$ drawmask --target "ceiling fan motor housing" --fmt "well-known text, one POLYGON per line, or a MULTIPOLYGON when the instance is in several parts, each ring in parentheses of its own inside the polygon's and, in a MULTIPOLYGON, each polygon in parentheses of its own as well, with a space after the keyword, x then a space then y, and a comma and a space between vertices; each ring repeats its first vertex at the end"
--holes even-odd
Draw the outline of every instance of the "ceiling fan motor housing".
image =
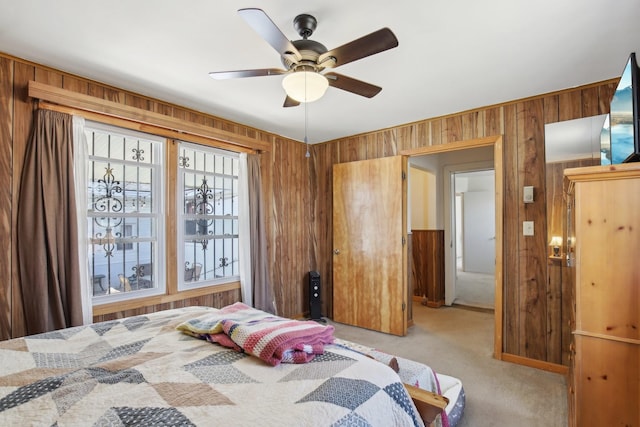
POLYGON ((316 41, 307 39, 302 39, 300 40, 292 41, 293 44, 299 52, 301 56, 301 60, 297 62, 290 59, 294 56, 292 55, 282 55, 282 64, 288 69, 295 69, 297 65, 310 66, 319 71, 325 68, 317 64, 318 57, 329 50, 322 44, 316 41))

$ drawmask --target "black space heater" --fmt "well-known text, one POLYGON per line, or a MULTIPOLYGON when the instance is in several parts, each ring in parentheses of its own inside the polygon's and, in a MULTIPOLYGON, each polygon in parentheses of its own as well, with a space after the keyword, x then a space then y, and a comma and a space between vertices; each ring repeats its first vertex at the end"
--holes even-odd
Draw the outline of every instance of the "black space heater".
POLYGON ((321 313, 321 287, 320 274, 316 271, 309 271, 309 303, 310 319, 317 321, 323 321, 321 313))

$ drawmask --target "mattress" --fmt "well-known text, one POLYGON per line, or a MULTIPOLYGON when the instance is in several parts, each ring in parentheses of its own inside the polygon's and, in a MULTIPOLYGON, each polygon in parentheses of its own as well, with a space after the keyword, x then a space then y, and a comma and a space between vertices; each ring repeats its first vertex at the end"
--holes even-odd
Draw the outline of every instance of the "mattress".
POLYGON ((435 421, 435 426, 455 427, 463 416, 466 400, 464 389, 461 380, 455 377, 435 372, 432 368, 424 364, 411 360, 393 355, 356 343, 339 339, 336 339, 336 343, 360 352, 374 359, 386 364, 390 364, 393 358, 397 364, 398 373, 403 383, 412 385, 428 391, 435 392, 446 397, 449 402, 445 409, 445 414, 435 421))

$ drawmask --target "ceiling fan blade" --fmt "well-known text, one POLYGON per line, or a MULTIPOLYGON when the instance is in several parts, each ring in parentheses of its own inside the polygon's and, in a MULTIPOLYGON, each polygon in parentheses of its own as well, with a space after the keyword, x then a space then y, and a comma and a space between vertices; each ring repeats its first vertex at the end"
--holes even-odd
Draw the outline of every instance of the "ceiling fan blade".
POLYGON ((209 75, 213 78, 219 80, 250 77, 262 76, 279 75, 287 73, 288 71, 281 69, 270 68, 268 69, 263 69, 241 70, 232 71, 210 72, 209 75))
POLYGON ((390 29, 383 28, 379 30, 331 50, 319 56, 318 63, 326 68, 334 68, 348 63, 398 46, 398 40, 390 29), (335 58, 335 62, 326 59, 335 58))
POLYGON ((286 98, 284 102, 283 107, 292 107, 300 105, 300 102, 288 96, 286 96, 286 98))
POLYGON ((379 93, 383 88, 359 80, 336 73, 331 72, 324 74, 327 78, 330 86, 369 98, 371 98, 379 93))
POLYGON ((301 60, 301 55, 297 49, 292 43, 273 22, 263 10, 256 8, 244 8, 237 11, 243 19, 264 39, 282 56, 293 54, 296 59, 296 62, 301 60))

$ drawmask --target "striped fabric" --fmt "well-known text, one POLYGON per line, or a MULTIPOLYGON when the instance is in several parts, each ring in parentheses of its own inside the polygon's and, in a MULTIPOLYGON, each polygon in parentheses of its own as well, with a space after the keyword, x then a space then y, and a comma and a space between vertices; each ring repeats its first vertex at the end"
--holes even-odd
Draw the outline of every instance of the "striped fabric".
POLYGON ((253 308, 241 303, 236 303, 221 309, 214 314, 189 320, 179 325, 178 329, 190 335, 209 340, 230 348, 239 349, 263 360, 272 366, 276 366, 281 363, 305 363, 310 361, 317 355, 324 353, 324 345, 333 343, 333 325, 325 326, 313 321, 300 321, 279 317, 253 308))

